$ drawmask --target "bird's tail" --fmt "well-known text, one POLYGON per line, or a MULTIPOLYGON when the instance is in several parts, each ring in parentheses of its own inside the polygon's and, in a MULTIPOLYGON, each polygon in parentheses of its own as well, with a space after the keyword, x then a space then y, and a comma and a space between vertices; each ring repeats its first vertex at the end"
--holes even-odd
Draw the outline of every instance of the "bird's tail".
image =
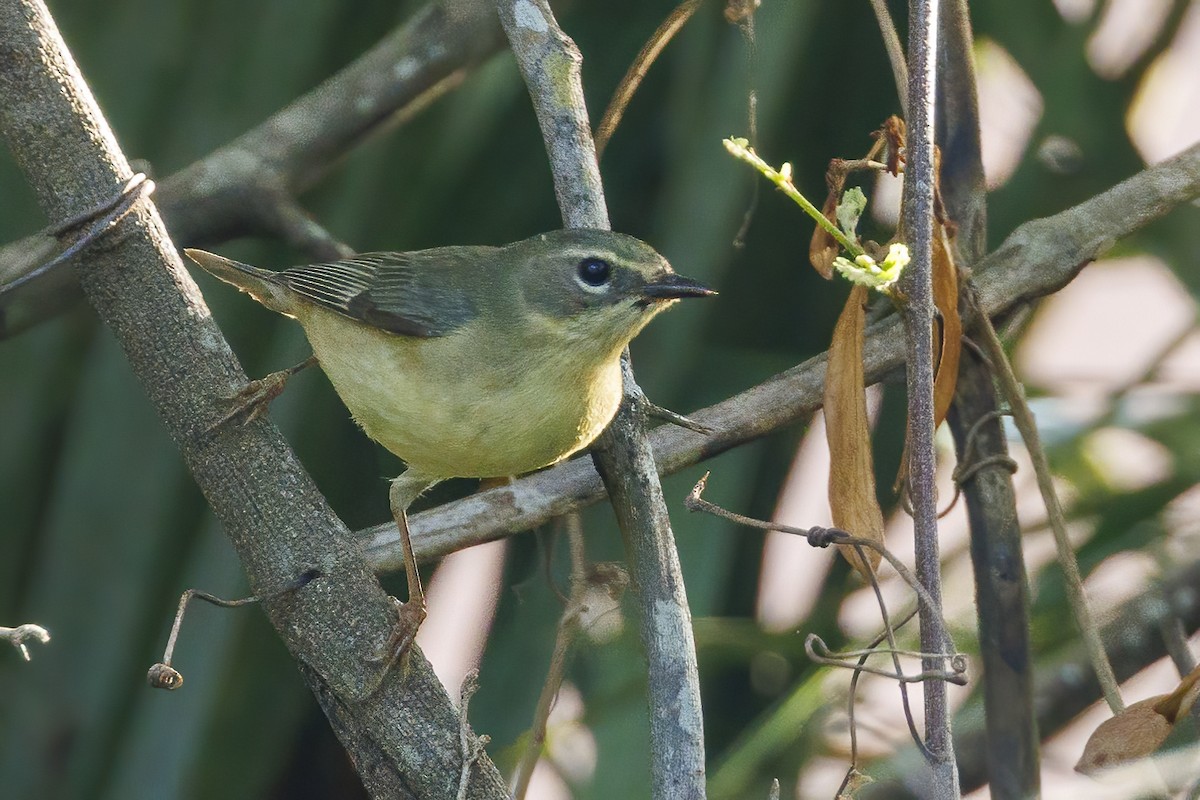
POLYGON ((212 253, 195 249, 184 249, 185 255, 214 276, 232 285, 249 294, 260 303, 270 309, 290 316, 294 315, 295 294, 279 281, 273 272, 229 259, 212 253))

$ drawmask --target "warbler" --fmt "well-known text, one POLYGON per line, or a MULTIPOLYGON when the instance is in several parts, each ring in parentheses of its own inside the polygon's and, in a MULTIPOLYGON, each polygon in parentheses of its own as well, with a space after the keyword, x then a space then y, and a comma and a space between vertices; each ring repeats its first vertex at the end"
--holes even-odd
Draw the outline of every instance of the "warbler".
MULTIPOLYGON (((341 261, 269 271, 199 250, 186 249, 187 256, 213 275, 245 291, 265 307, 296 319, 304 329, 316 359, 363 432, 405 461, 407 470, 391 482, 390 505, 399 529, 409 587, 409 603, 398 604, 401 629, 395 649, 406 650, 426 611, 405 515, 411 502, 432 485, 448 477, 509 477, 551 465, 589 446, 611 421, 622 399, 621 352, 654 316, 680 299, 716 294, 701 283, 677 274, 660 254, 637 238, 609 231, 573 229, 550 232, 502 247, 456 246, 411 252, 366 253, 341 261)), ((277 373, 260 400, 276 395, 292 369, 277 373)))

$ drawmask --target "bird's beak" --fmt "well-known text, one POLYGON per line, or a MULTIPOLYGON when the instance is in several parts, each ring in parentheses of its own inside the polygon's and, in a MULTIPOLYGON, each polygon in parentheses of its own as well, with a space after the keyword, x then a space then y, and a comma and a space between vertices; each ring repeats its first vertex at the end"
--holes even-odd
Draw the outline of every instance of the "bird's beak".
POLYGON ((640 293, 646 300, 669 300, 692 297, 704 297, 716 295, 717 292, 690 278, 674 273, 668 273, 663 275, 656 280, 643 286, 640 293))

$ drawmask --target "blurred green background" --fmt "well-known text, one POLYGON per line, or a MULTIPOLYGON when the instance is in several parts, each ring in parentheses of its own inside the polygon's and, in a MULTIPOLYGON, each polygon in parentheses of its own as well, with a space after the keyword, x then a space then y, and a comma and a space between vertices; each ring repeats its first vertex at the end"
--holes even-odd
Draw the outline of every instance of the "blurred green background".
MULTIPOLYGON (((84 305, 0 345, 0 624, 39 622, 55 636, 28 664, 0 650, 0 780, 5 798, 301 798, 361 796, 362 790, 342 751, 261 612, 195 608, 175 653, 187 686, 173 695, 148 690, 144 670, 159 658, 179 593, 190 586, 233 597, 246 590, 240 567, 106 329, 84 305)), ((725 398, 825 349, 847 287, 820 279, 806 263, 811 224, 765 185, 744 249, 732 245, 757 178, 723 152, 722 137, 747 133, 748 44, 710 1, 669 46, 634 99, 601 164, 613 227, 652 242, 679 270, 721 289, 719 300, 678 309, 646 331, 632 348, 638 377, 654 401, 685 413, 725 398)), ((257 124, 341 68, 418 8, 420 4, 319 0, 55 0, 50 8, 128 157, 148 160, 156 177, 168 176, 257 124)), ((818 691, 823 674, 807 662, 796 633, 767 634, 754 621, 763 537, 710 518, 685 515, 681 500, 704 469, 714 471, 710 499, 752 516, 771 516, 803 429, 797 426, 664 481, 698 633, 713 795, 764 797, 773 775, 790 787, 813 759, 828 751, 822 724, 842 703, 818 691)), ((359 146, 303 203, 334 235, 361 251, 511 241, 560 225, 537 123, 511 56, 501 53, 408 125, 359 146)), ((972 4, 977 35, 1008 52, 1040 93, 1042 110, 1010 178, 990 196, 989 229, 992 246, 1023 220, 1060 211, 1136 172, 1144 163, 1127 134, 1126 115, 1144 77, 1194 3, 1170 3, 1161 30, 1125 72, 1099 76, 1086 51, 1101 10, 1068 22, 1049 0, 993 0, 972 4), (1077 145, 1065 172, 1036 154, 1050 134, 1077 145)), ((827 160, 864 154, 871 131, 900 107, 868 3, 765 0, 758 14, 755 66, 761 152, 770 162, 792 161, 798 185, 819 202, 827 160)), ((471 718, 502 770, 510 772, 536 702, 561 606, 546 576, 565 586, 566 551, 550 529, 512 541, 471 718)), ((564 777, 580 799, 648 796, 648 754, 640 648, 632 618, 614 643, 579 649, 568 676, 584 701, 580 722, 595 744, 596 761, 587 774, 564 777)), ((323 375, 298 377, 271 412, 340 516, 355 530, 388 519, 384 479, 400 471, 399 462, 357 432, 323 375)), ((1160 541, 1162 509, 1200 478, 1194 401, 1142 432, 1177 453, 1169 476, 1132 506, 1093 473, 1079 436, 1066 429, 1052 456, 1099 506, 1127 514, 1085 544, 1085 564, 1160 541)), ((673 5, 661 1, 580 2, 562 6, 559 20, 584 53, 584 86, 596 121, 632 58, 673 5)), ((276 370, 308 354, 299 328, 203 275, 195 278, 250 375, 276 370)), ((1200 210, 1182 209, 1121 246, 1121 253, 1153 253, 1194 293, 1200 286, 1200 210)), ((840 643, 838 606, 856 585, 840 561, 826 574, 827 553, 813 554, 820 601, 795 628, 840 643)), ((14 240, 46 225, 10 159, 0 156, 0 241, 14 240)), ((891 486, 903 431, 903 391, 887 388, 877 440, 880 487, 891 486)), ((1040 659, 1061 645, 1061 589, 1052 573, 1037 601, 1046 626, 1034 639, 1040 659)), ((607 507, 585 514, 590 559, 621 560, 620 537, 607 507)), ((306 259, 273 241, 212 244, 229 256, 275 268, 306 259)), ((473 490, 463 481, 434 493, 438 502, 473 490)), ((956 633, 964 650, 973 648, 969 625, 956 633)))

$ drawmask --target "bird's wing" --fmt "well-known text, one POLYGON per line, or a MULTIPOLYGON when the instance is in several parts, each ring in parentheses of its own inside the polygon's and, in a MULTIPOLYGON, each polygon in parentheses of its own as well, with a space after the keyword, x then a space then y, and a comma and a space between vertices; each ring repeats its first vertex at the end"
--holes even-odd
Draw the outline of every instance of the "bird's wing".
POLYGON ((453 278, 453 264, 445 271, 424 253, 366 253, 342 261, 289 268, 275 274, 276 279, 288 288, 310 301, 348 317, 396 334, 424 338, 445 336, 474 319, 477 313, 470 299, 453 278))

